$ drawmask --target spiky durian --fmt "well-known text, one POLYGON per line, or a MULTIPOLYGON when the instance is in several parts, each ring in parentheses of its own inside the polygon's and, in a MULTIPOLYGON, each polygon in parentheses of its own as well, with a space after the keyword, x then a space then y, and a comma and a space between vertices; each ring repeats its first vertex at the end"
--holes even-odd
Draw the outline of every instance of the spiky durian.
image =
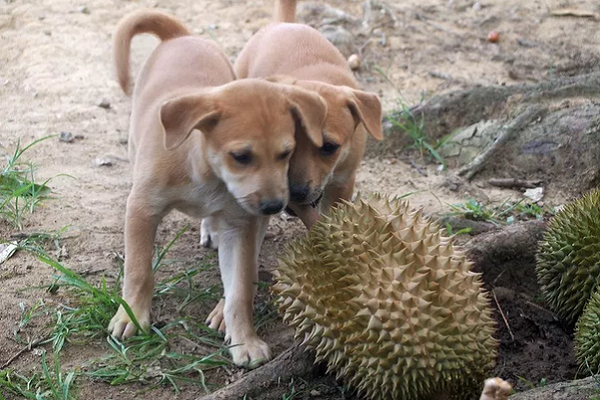
POLYGON ((600 368, 600 292, 597 290, 590 299, 577 323, 575 338, 575 353, 577 360, 583 371, 591 373, 596 373, 600 368))
POLYGON ((497 342, 492 336, 495 328, 487 296, 482 290, 480 275, 470 271, 471 265, 462 252, 454 248, 452 239, 444 236, 438 226, 430 221, 419 211, 410 210, 407 202, 375 196, 367 200, 359 199, 353 203, 346 203, 332 210, 331 214, 315 225, 307 237, 293 244, 280 262, 273 289, 285 322, 296 328, 296 336, 315 349, 318 361, 327 360, 329 370, 371 399, 425 399, 433 392, 458 390, 464 395, 466 388, 479 386, 486 373, 495 363, 497 342))
POLYGON ((539 245, 536 270, 542 296, 551 309, 555 312, 569 324, 573 324, 581 314, 586 304, 600 280, 600 190, 594 190, 564 207, 552 220, 539 245))

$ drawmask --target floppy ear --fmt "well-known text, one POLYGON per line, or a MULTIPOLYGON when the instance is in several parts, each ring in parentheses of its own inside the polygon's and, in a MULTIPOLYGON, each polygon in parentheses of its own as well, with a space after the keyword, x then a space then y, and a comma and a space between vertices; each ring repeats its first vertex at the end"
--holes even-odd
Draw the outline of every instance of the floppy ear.
POLYGON ((206 133, 212 129, 219 122, 220 114, 209 92, 199 94, 189 95, 171 99, 163 103, 160 109, 160 120, 165 134, 164 143, 166 150, 173 150, 182 144, 189 136, 194 129, 198 129, 206 133))
POLYGON ((309 138, 316 147, 323 147, 323 128, 327 114, 327 103, 319 94, 293 86, 287 86, 284 90, 292 106, 291 110, 294 117, 300 124, 309 138))
POLYGON ((380 100, 378 96, 374 94, 358 90, 352 90, 352 98, 349 102, 350 109, 357 122, 362 122, 366 129, 375 139, 379 141, 383 139, 381 120, 382 120, 382 108, 380 100))

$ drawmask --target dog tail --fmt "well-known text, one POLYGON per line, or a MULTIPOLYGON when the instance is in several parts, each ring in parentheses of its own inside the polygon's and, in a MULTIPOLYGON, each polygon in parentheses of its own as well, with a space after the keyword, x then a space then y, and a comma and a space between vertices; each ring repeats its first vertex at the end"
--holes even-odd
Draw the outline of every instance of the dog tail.
POLYGON ((297 0, 276 0, 275 11, 275 22, 281 22, 292 23, 296 21, 296 8, 297 0))
POLYGON ((163 41, 192 34, 188 29, 172 16, 155 10, 141 10, 132 13, 124 17, 118 25, 114 35, 114 46, 113 51, 117 77, 122 90, 129 95, 129 88, 130 76, 129 72, 130 66, 130 52, 131 40, 135 35, 143 33, 150 33, 155 35, 163 41))

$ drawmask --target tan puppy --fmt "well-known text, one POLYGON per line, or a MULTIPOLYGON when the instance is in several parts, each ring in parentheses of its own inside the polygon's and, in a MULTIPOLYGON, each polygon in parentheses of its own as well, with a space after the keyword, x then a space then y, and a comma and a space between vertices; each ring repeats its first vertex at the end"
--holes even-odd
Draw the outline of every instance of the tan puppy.
MULTIPOLYGON (((257 257, 264 235, 269 215, 281 211, 288 202, 287 176, 289 160, 295 144, 294 135, 298 128, 318 142, 327 108, 320 96, 308 91, 257 80, 234 81, 232 66, 220 49, 210 42, 190 35, 186 28, 170 16, 154 11, 140 11, 125 17, 118 26, 114 39, 115 63, 121 87, 127 92, 129 80, 129 53, 132 36, 141 33, 153 33, 162 40, 140 72, 134 89, 128 153, 133 164, 133 186, 128 199, 125 226, 125 271, 123 297, 144 329, 149 327, 153 288, 152 253, 157 225, 170 210, 176 209, 198 217, 218 216, 220 240, 219 262, 225 293, 224 317, 228 328, 226 338, 233 346, 230 350, 234 362, 239 365, 255 366, 270 358, 269 347, 256 335, 252 318, 252 303, 258 278, 257 257)), ((110 322, 109 329, 117 338, 133 336, 137 329, 122 306, 110 322)))
POLYGON ((290 186, 290 207, 303 221, 309 229, 318 218, 319 210, 316 206, 321 199, 320 212, 326 212, 330 206, 342 200, 349 200, 353 194, 356 172, 363 156, 367 131, 378 140, 382 139, 381 124, 382 112, 379 98, 374 94, 357 90, 358 85, 342 54, 316 30, 303 24, 295 24, 296 0, 276 0, 276 22, 262 29, 252 37, 240 54, 234 66, 238 78, 249 78, 270 77, 274 80, 302 87, 318 93, 327 101, 328 113, 323 134, 323 146, 319 145, 302 134, 296 136, 297 146, 290 162, 289 182, 290 186))

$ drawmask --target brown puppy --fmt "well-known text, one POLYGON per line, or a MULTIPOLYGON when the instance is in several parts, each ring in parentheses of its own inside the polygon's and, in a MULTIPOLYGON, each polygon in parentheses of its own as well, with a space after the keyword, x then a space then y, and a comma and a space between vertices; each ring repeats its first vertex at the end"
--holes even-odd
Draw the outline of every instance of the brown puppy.
MULTIPOLYGON (((252 304, 258 277, 257 258, 269 216, 284 208, 288 200, 287 176, 289 160, 295 144, 294 135, 299 126, 309 136, 319 140, 326 111, 324 101, 312 92, 258 80, 233 81, 235 77, 230 63, 220 49, 210 42, 190 35, 183 25, 168 15, 153 11, 140 11, 125 17, 116 30, 114 41, 115 62, 121 87, 127 92, 129 80, 129 53, 132 36, 141 33, 153 33, 162 40, 140 72, 134 89, 128 153, 133 164, 133 185, 127 204, 125 227, 125 271, 123 296, 142 328, 147 329, 150 324, 151 301, 154 287, 152 265, 153 242, 158 224, 170 210, 176 209, 198 217, 218 216, 221 244, 219 262, 225 293, 224 317, 228 328, 226 338, 233 346, 230 350, 234 362, 239 365, 255 366, 270 358, 269 348, 256 334, 252 320, 252 304)), ((136 327, 122 306, 110 322, 109 329, 116 338, 135 335, 136 327)))
POLYGON ((252 37, 240 54, 234 66, 238 78, 249 78, 270 77, 274 80, 308 89, 320 94, 327 101, 328 113, 323 134, 323 145, 319 146, 304 135, 296 135, 296 149, 290 162, 289 182, 290 188, 290 207, 303 221, 309 229, 318 218, 320 212, 316 206, 321 199, 320 211, 325 213, 330 206, 342 200, 350 200, 354 189, 355 175, 363 156, 367 131, 378 140, 382 139, 381 124, 382 112, 379 98, 374 94, 357 90, 358 85, 342 54, 316 30, 305 25, 295 23, 296 0, 276 0, 276 22, 265 27, 252 37))

